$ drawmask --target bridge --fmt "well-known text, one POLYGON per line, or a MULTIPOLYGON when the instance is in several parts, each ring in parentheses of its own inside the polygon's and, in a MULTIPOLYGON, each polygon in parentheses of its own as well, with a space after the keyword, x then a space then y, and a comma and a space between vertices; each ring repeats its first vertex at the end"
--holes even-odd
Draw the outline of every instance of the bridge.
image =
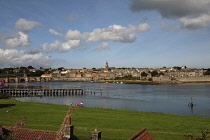
POLYGON ((0 81, 4 81, 6 83, 13 83, 28 82, 47 82, 51 79, 48 77, 9 77, 5 78, 0 78, 0 81))

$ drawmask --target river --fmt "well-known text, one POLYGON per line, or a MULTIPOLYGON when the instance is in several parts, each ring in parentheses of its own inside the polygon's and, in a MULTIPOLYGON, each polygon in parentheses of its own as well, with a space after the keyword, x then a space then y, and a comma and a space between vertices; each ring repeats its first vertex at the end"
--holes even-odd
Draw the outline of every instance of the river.
POLYGON ((83 106, 91 107, 108 108, 126 110, 142 111, 149 112, 158 112, 162 113, 184 115, 193 116, 197 116, 210 117, 210 84, 204 84, 206 83, 198 84, 166 85, 152 85, 130 84, 102 83, 75 82, 74 82, 39 82, 35 83, 8 83, 8 85, 34 86, 51 88, 54 89, 58 89, 77 88, 88 89, 88 94, 84 95, 74 95, 63 97, 26 97, 16 98, 17 100, 31 102, 51 103, 56 104, 62 104, 69 105, 81 102, 85 105, 83 106), (188 105, 191 101, 191 97, 195 106, 192 108, 188 107, 188 105))

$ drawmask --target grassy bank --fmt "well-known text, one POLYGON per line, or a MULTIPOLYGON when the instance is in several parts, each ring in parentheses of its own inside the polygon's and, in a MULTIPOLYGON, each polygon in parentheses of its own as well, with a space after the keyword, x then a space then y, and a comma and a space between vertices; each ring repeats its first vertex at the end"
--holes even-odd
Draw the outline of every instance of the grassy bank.
POLYGON ((19 122, 22 118, 26 118, 25 123, 27 124, 23 127, 37 129, 53 130, 58 131, 63 120, 67 112, 69 107, 64 105, 45 104, 41 103, 23 102, 18 101, 11 99, 0 99, 0 123, 4 126, 10 126, 14 125, 18 120, 19 122))
POLYGON ((206 129, 210 129, 210 118, 189 116, 173 115, 158 113, 142 112, 134 111, 116 110, 110 109, 88 108, 78 108, 74 111, 73 120, 74 124, 77 129, 75 130, 78 136, 83 137, 88 137, 88 131, 86 130, 92 131, 96 128, 101 131, 102 131, 102 135, 104 139, 123 140, 127 139, 133 135, 137 132, 142 128, 146 128, 153 137, 157 140, 181 140, 185 138, 184 136, 185 134, 194 133, 201 136, 201 131, 206 129))
MULTIPOLYGON (((72 122, 75 127, 75 134, 80 138, 86 138, 90 137, 90 132, 96 129, 102 132, 102 138, 109 140, 126 140, 141 129, 146 128, 153 137, 157 140, 183 140, 185 134, 193 133, 201 136, 201 131, 208 129, 210 129, 210 118, 202 117, 187 116, 177 115, 173 115, 158 113, 131 111, 109 109, 105 109, 84 107, 75 107, 75 109, 72 118, 72 122)), ((61 124, 63 119, 67 112, 69 107, 64 105, 58 105, 37 103, 23 102, 7 99, 0 99, 0 124, 9 126, 12 125, 23 117, 25 116, 27 118, 25 127, 30 128, 38 129, 55 130, 59 130, 61 124)))

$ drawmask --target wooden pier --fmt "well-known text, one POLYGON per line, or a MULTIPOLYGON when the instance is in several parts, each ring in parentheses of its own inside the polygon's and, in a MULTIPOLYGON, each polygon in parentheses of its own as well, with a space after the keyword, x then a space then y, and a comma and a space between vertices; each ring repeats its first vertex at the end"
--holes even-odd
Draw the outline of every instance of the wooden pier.
POLYGON ((87 94, 87 93, 86 89, 0 89, 0 93, 2 93, 6 94, 10 97, 34 97, 51 96, 62 96, 79 95, 83 95, 87 94))

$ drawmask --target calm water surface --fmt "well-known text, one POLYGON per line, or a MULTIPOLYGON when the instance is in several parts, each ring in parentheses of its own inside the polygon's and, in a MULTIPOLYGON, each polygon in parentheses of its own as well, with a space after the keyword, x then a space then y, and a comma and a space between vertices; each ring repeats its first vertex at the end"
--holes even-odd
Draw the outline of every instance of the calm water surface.
POLYGON ((91 107, 108 108, 126 110, 130 110, 152 112, 158 112, 170 114, 174 114, 195 116, 199 116, 210 117, 210 84, 196 84, 174 85, 151 85, 129 84, 100 83, 69 82, 43 82, 39 83, 13 83, 8 84, 10 85, 38 86, 38 87, 42 86, 48 87, 53 89, 62 88, 77 88, 88 89, 88 95, 74 95, 63 97, 29 97, 15 98, 22 101, 37 102, 59 104, 64 104, 69 105, 72 103, 74 104, 79 102, 83 102, 84 106, 91 107), (192 109, 187 106, 191 100, 191 96, 195 105, 192 109), (91 94, 90 90, 91 91, 96 93, 95 94, 91 94))

